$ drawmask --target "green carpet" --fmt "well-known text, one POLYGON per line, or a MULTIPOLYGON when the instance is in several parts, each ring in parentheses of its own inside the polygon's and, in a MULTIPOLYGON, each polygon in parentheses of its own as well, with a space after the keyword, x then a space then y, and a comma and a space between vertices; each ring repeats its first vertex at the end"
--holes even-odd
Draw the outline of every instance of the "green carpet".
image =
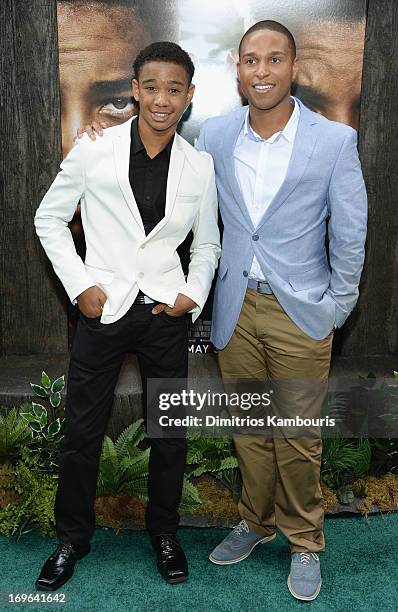
MULTIPOLYGON (((366 520, 360 517, 344 517, 328 518, 325 523, 327 550, 322 556, 323 587, 317 601, 310 603, 298 602, 289 595, 286 583, 289 566, 289 555, 286 541, 280 534, 273 542, 256 548, 248 559, 231 566, 218 567, 208 561, 208 554, 228 531, 221 529, 180 529, 180 536, 189 560, 190 574, 188 582, 172 586, 163 582, 156 570, 152 550, 146 533, 128 531, 116 536, 111 530, 96 530, 92 543, 92 553, 77 564, 75 574, 60 592, 66 592, 67 604, 32 604, 3 606, 0 610, 22 610, 26 611, 67 610, 73 612, 188 611, 202 612, 235 611, 243 612, 304 610, 306 605, 315 611, 363 612, 377 609, 381 612, 395 612, 398 608, 398 572, 397 568, 398 514, 375 515, 366 520)), ((34 592, 34 582, 44 561, 53 550, 55 540, 46 539, 35 533, 28 533, 18 541, 0 537, 0 592, 34 592)))

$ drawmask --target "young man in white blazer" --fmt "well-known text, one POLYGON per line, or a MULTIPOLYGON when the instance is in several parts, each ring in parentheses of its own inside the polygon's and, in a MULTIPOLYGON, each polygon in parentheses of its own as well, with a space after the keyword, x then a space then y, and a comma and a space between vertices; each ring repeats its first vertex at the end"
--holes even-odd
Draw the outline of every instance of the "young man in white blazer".
MULTIPOLYGON (((61 165, 61 170, 41 202, 35 217, 36 232, 71 301, 79 307, 80 315, 71 354, 66 403, 66 431, 59 459, 59 481, 55 504, 56 527, 59 544, 45 564, 35 585, 41 590, 56 590, 73 575, 75 563, 90 551, 90 542, 95 526, 94 504, 100 452, 108 418, 112 407, 114 390, 126 352, 136 352, 141 373, 146 409, 146 382, 148 378, 186 378, 188 347, 187 313, 197 318, 207 298, 220 252, 215 179, 211 155, 197 151, 176 133, 177 124, 195 93, 192 81, 194 67, 188 54, 174 43, 163 42, 150 45, 137 56, 134 64, 133 95, 140 105, 139 117, 107 130, 105 136, 93 142, 86 136, 77 143, 61 165), (84 263, 76 252, 68 224, 80 199, 87 251, 84 263), (184 276, 177 250, 192 229, 193 237, 188 275, 184 276)), ((185 581, 188 573, 187 561, 176 536, 179 519, 178 512, 186 460, 186 439, 151 438, 146 522, 157 557, 158 569, 168 583, 185 581)))

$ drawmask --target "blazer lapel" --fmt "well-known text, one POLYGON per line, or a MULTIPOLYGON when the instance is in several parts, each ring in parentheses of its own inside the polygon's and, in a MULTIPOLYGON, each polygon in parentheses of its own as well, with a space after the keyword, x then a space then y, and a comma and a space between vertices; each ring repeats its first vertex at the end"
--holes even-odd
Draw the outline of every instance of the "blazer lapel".
POLYGON ((117 179, 125 200, 135 221, 144 235, 145 233, 140 213, 131 188, 129 177, 130 151, 130 132, 131 120, 122 125, 127 129, 121 130, 119 134, 115 137, 113 142, 114 160, 117 179))
POLYGON ((165 216, 166 218, 170 217, 174 207, 180 181, 185 161, 185 154, 182 148, 180 140, 180 136, 176 133, 171 151, 166 194, 165 216))
POLYGON ((174 139, 173 145, 171 150, 166 192, 165 215, 146 237, 146 239, 152 238, 167 222, 171 215, 174 208, 179 185, 185 161, 185 154, 181 146, 179 135, 176 132, 174 139))
POLYGON ((259 229, 279 208, 286 200, 298 184, 304 172, 311 157, 318 135, 318 123, 311 113, 300 103, 300 117, 291 157, 288 167, 286 177, 280 188, 269 205, 258 225, 256 229, 259 229))
POLYGON ((241 210, 243 216, 248 230, 252 232, 254 227, 252 222, 236 177, 235 171, 234 152, 235 146, 246 117, 246 111, 241 114, 236 115, 233 123, 230 129, 226 131, 223 143, 223 160, 225 172, 235 201, 241 210))

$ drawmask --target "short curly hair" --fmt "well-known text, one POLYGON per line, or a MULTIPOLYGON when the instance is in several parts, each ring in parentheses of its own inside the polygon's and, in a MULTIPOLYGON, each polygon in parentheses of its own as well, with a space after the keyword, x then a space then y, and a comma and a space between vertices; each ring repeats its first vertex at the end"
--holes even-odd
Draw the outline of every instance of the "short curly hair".
POLYGON ((133 64, 134 78, 138 80, 140 71, 143 65, 149 62, 155 61, 160 62, 168 62, 176 64, 183 67, 187 72, 189 83, 191 83, 195 69, 194 65, 188 53, 175 43, 167 41, 163 41, 153 43, 144 48, 137 56, 133 64))
POLYGON ((265 30, 274 31, 283 34, 287 39, 288 43, 293 59, 296 57, 296 44, 293 36, 289 30, 283 25, 278 22, 271 20, 263 20, 256 23, 247 30, 244 34, 240 42, 239 47, 239 57, 241 57, 242 44, 246 37, 252 33, 258 31, 265 30))

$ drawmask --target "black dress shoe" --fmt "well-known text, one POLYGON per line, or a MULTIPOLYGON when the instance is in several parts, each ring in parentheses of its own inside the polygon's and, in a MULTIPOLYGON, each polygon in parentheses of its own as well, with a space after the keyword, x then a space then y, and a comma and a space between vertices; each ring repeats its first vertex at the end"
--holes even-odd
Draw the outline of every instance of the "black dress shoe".
POLYGON ((163 535, 151 536, 151 542, 157 556, 157 566, 162 576, 168 583, 172 584, 182 582, 186 580, 188 576, 188 566, 186 557, 180 544, 174 534, 161 534, 163 535))
POLYGON ((89 553, 91 548, 89 543, 83 546, 76 546, 69 543, 64 543, 60 542, 52 555, 47 559, 35 584, 37 589, 43 591, 53 591, 58 589, 70 579, 73 574, 76 561, 84 557, 89 553))

